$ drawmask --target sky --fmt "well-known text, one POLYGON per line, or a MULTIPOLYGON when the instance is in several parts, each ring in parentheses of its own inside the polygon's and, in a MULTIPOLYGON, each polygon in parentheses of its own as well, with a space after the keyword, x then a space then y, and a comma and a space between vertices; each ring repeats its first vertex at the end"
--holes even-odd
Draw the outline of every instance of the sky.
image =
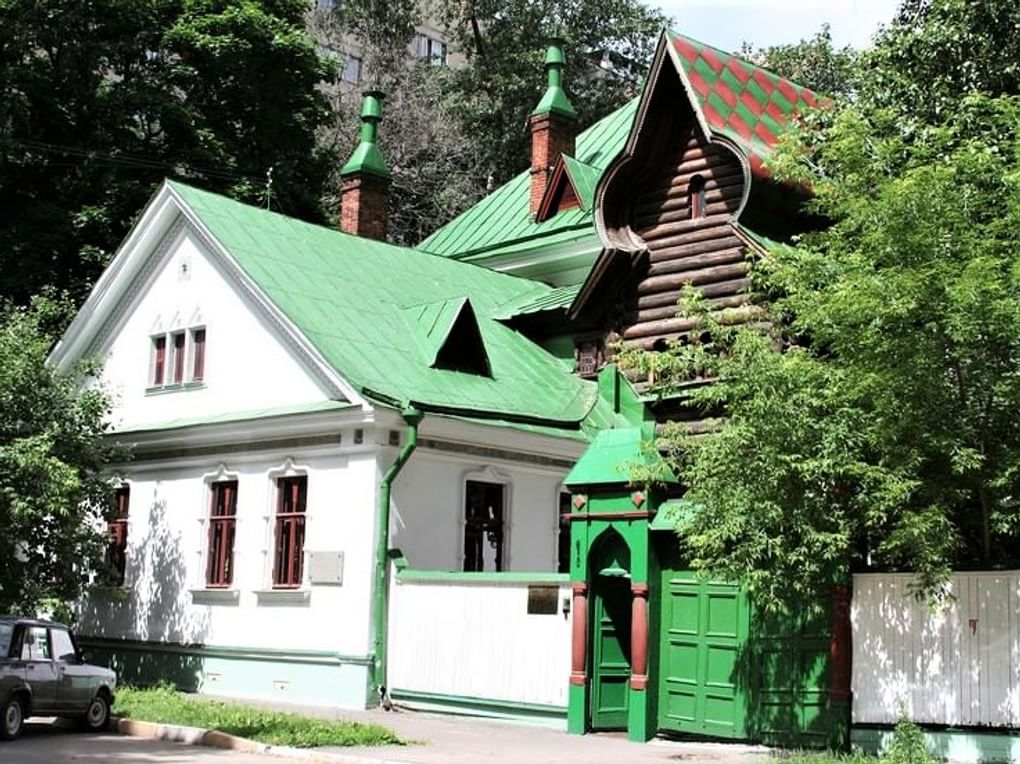
POLYGON ((856 48, 868 47, 872 33, 893 18, 899 0, 658 0, 650 0, 649 5, 658 5, 665 14, 674 18, 676 31, 724 50, 737 50, 744 41, 750 42, 755 48, 795 42, 812 36, 825 23, 830 23, 834 44, 838 47, 850 45, 856 48))

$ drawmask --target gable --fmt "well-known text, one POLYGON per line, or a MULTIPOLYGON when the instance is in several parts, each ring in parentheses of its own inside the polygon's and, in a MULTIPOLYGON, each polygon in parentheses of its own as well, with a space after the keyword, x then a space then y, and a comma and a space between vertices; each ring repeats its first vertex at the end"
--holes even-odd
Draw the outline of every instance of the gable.
POLYGON ((180 218, 125 293, 123 301, 88 351, 103 360, 102 382, 113 398, 111 422, 115 430, 132 430, 153 427, 170 420, 201 420, 245 411, 264 410, 320 403, 339 396, 315 378, 290 346, 244 296, 230 276, 214 258, 193 226, 180 218), (155 367, 162 352, 162 373, 155 367))

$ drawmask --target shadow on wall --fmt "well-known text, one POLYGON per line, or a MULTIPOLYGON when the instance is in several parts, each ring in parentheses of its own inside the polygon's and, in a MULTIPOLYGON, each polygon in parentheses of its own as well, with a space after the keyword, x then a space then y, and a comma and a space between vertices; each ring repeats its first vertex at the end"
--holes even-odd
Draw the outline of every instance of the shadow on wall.
POLYGON ((78 629, 88 647, 86 651, 90 660, 109 665, 116 670, 120 681, 142 686, 169 681, 183 690, 197 690, 202 680, 202 657, 186 648, 203 644, 209 632, 209 609, 192 604, 187 579, 187 563, 180 534, 166 523, 166 501, 158 496, 158 482, 146 517, 133 519, 131 529, 139 540, 129 545, 126 584, 118 588, 102 587, 94 589, 81 605, 78 629))

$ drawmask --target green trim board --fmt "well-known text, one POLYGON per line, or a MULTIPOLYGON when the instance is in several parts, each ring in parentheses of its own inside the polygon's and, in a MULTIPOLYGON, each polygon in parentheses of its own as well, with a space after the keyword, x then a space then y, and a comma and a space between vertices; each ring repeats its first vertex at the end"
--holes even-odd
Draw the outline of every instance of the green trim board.
POLYGON ((513 719, 540 720, 554 722, 556 727, 562 727, 566 718, 567 708, 561 706, 527 703, 510 700, 489 699, 476 697, 433 693, 395 688, 391 692, 391 697, 400 703, 412 707, 466 715, 513 719))
POLYGON ((363 656, 347 656, 326 651, 295 651, 258 648, 216 647, 83 637, 79 640, 90 660, 114 668, 121 682, 144 686, 165 682, 187 691, 282 702, 311 704, 342 708, 366 708, 371 676, 371 661, 363 656))
POLYGON ((333 412, 361 408, 357 405, 346 401, 327 400, 325 401, 249 410, 197 417, 188 417, 164 420, 156 423, 134 425, 129 428, 112 431, 115 435, 173 429, 212 424, 225 424, 252 420, 326 412, 333 412))
POLYGON ((288 663, 309 663, 319 665, 339 665, 344 664, 368 666, 373 664, 372 656, 348 655, 336 652, 316 650, 302 650, 260 647, 226 646, 164 642, 76 635, 76 639, 82 647, 118 650, 128 650, 173 653, 203 657, 215 657, 261 661, 288 663))

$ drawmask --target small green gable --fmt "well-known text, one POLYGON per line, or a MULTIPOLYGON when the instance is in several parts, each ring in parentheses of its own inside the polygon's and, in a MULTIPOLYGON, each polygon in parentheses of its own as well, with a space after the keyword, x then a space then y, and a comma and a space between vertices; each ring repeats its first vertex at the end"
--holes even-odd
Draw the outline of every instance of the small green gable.
POLYGON ((584 453, 565 478, 564 484, 572 489, 600 485, 625 485, 631 483, 631 475, 634 468, 652 469, 658 482, 676 483, 677 479, 671 470, 662 462, 642 427, 621 427, 600 431, 584 453))

